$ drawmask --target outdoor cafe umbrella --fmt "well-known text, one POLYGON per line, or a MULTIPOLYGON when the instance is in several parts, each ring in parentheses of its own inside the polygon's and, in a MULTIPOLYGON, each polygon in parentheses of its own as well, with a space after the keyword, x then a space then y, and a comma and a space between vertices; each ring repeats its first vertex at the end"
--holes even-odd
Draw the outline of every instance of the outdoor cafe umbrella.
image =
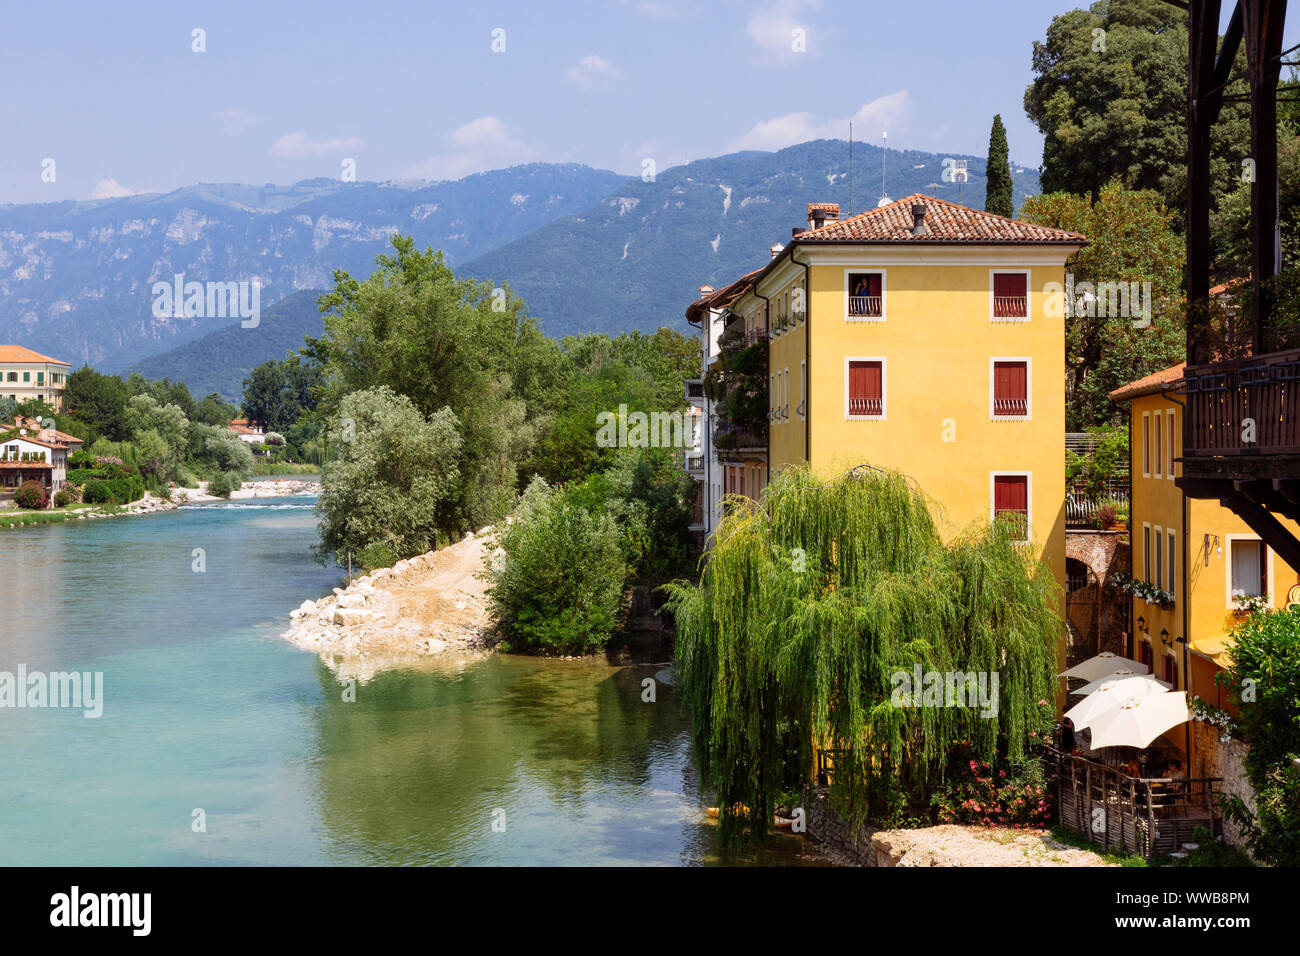
POLYGON ((1166 731, 1190 719, 1185 690, 1132 697, 1096 716, 1091 723, 1092 749, 1110 746, 1126 746, 1144 748, 1166 731))
MULTIPOLYGON (((1132 698, 1167 693, 1169 686, 1146 675, 1124 677, 1098 682, 1099 686, 1092 691, 1079 703, 1063 715, 1073 721, 1075 731, 1085 729, 1096 719, 1119 704, 1132 698)), ((1093 747, 1097 746, 1094 738, 1093 747)))
POLYGON ((1103 652, 1066 670, 1057 676, 1080 678, 1090 682, 1105 677, 1119 670, 1131 670, 1137 674, 1149 673, 1150 668, 1145 664, 1108 652, 1103 652))
MULTIPOLYGON (((1141 673, 1136 673, 1128 669, 1122 669, 1083 686, 1071 693, 1086 696, 1094 693, 1107 683, 1115 681, 1139 681, 1154 685, 1159 689, 1167 690, 1173 687, 1170 683, 1160 680, 1149 674, 1141 673)), ((1134 687, 1139 686, 1135 682, 1134 687)), ((1134 692, 1131 696, 1140 692, 1134 692)))

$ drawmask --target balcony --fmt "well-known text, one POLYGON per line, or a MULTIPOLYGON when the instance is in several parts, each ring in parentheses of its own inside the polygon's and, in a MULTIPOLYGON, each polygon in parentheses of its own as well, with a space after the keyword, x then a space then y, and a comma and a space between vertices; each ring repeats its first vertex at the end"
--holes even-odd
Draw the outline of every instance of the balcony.
POLYGON ((1027 296, 995 296, 993 303, 993 313, 995 318, 1028 318, 1027 296))
POLYGON ((849 316, 855 318, 879 317, 883 315, 883 296, 849 296, 849 316))
POLYGON ((714 436, 714 445, 720 460, 736 461, 766 454, 767 446, 767 425, 761 423, 750 425, 724 425, 719 427, 714 436))
POLYGON ((994 398, 993 413, 995 417, 1025 417, 1028 413, 1028 403, 1027 398, 994 398))
POLYGON ((1190 498, 1215 499, 1236 513, 1291 566, 1300 568, 1300 543, 1277 519, 1276 515, 1300 521, 1300 348, 1185 368, 1183 384, 1186 407, 1183 429, 1182 473, 1175 482, 1190 498))
POLYGON ((850 417, 879 416, 883 414, 883 398, 854 397, 849 399, 849 413, 850 417))

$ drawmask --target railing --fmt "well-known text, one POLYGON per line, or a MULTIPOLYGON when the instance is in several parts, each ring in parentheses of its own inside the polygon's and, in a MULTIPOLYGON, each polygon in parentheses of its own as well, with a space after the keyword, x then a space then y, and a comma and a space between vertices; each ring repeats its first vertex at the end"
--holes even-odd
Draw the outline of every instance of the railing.
POLYGON ((1077 526, 1092 525, 1095 521, 1098 511, 1103 504, 1112 503, 1126 514, 1131 514, 1130 494, 1127 487, 1110 486, 1098 497, 1090 495, 1078 488, 1068 490, 1065 501, 1067 526, 1077 526))
POLYGON ((700 472, 704 470, 704 457, 687 455, 685 458, 685 470, 688 472, 700 472))
POLYGON ((883 296, 849 296, 849 315, 855 317, 880 317, 883 313, 883 296))
POLYGON ((1028 316, 1028 301, 1027 296, 995 296, 994 301, 994 317, 1023 318, 1028 316))
POLYGON ((1209 777, 1178 780, 1133 777, 1119 770, 1075 754, 1066 754, 1054 748, 1048 751, 1049 763, 1056 772, 1059 823, 1106 848, 1120 849, 1150 858, 1179 849, 1202 826, 1216 837, 1218 829, 1213 785, 1223 778, 1209 777))
POLYGON ((1028 415, 1028 398, 995 398, 993 410, 995 417, 1022 417, 1028 415))
POLYGON ((1214 365, 1187 368, 1184 373, 1187 406, 1184 440, 1184 457, 1204 457, 1251 454, 1300 454, 1300 348, 1251 358, 1238 359, 1214 365))
POLYGON ((879 416, 883 414, 883 398, 866 398, 849 398, 849 416, 879 416))
POLYGON ((719 428, 714 437, 714 446, 720 454, 726 452, 738 452, 744 450, 766 450, 767 432, 765 425, 753 426, 740 426, 730 425, 719 428))
POLYGON ((1028 539, 1029 534, 1027 509, 1004 509, 996 510, 994 517, 995 521, 1008 527, 1015 539, 1023 541, 1028 539))

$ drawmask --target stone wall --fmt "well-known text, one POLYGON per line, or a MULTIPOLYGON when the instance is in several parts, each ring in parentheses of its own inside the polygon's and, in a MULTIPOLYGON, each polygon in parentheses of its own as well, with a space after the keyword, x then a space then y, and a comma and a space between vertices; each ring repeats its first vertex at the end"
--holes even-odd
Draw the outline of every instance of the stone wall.
POLYGON ((1123 637, 1129 626, 1129 602, 1125 593, 1106 587, 1116 571, 1128 572, 1130 567, 1130 545, 1127 533, 1077 529, 1066 529, 1066 558, 1081 561, 1091 571, 1088 587, 1067 594, 1067 620, 1070 631, 1070 642, 1067 648, 1067 663, 1072 665, 1103 651, 1124 654, 1123 637))
POLYGON ((863 866, 876 866, 876 851, 871 842, 871 836, 875 831, 869 828, 861 829, 854 828, 829 810, 828 788, 805 786, 803 790, 803 805, 806 815, 807 837, 830 849, 834 856, 849 864, 863 866))
MULTIPOLYGON (((1244 758, 1249 748, 1243 741, 1235 739, 1225 742, 1220 739, 1220 730, 1205 721, 1191 720, 1193 752, 1193 777, 1223 777, 1223 783, 1215 785, 1215 793, 1223 792, 1241 797, 1249 807, 1254 808, 1253 791, 1249 783, 1244 766, 1244 758)), ((1223 840, 1233 846, 1243 846, 1240 829, 1230 821, 1223 819, 1223 840)))

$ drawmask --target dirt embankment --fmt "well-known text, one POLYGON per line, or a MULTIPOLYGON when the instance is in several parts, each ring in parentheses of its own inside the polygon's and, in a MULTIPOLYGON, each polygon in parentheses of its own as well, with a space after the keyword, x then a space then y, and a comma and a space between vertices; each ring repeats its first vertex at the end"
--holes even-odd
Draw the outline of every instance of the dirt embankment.
POLYGON ((447 547, 398 562, 394 567, 374 571, 316 601, 306 601, 291 613, 292 625, 282 636, 302 647, 318 652, 329 667, 342 675, 367 677, 383 669, 453 652, 480 654, 496 643, 487 609, 486 582, 478 576, 492 553, 491 527, 447 547))

